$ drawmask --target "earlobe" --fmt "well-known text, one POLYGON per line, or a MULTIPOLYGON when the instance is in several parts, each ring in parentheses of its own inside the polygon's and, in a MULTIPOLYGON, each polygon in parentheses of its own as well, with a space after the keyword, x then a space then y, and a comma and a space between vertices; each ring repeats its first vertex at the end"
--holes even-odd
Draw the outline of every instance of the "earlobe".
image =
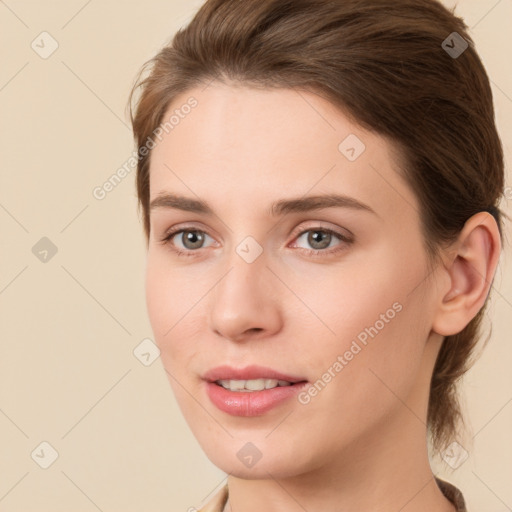
POLYGON ((446 276, 450 287, 439 291, 438 305, 432 327, 433 331, 444 336, 454 335, 462 331, 483 306, 488 295, 498 262, 501 249, 501 244, 498 226, 494 218, 488 212, 480 212, 470 218, 451 247, 453 252, 443 270, 446 276))

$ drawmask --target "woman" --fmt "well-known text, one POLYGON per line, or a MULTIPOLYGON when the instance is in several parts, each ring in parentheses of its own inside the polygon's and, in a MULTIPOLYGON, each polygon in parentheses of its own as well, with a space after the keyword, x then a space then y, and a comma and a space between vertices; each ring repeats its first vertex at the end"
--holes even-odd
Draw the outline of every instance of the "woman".
POLYGON ((188 424, 210 460, 229 475, 225 487, 201 510, 229 511, 466 511, 461 490, 431 473, 427 441, 436 455, 449 447, 460 450, 461 415, 456 390, 457 381, 467 370, 501 250, 502 216, 498 206, 504 185, 502 145, 496 130, 489 80, 462 21, 435 0, 208 0, 187 27, 143 67, 131 94, 142 89, 131 118, 139 154, 137 188, 148 246, 146 284, 149 317, 173 391, 188 424))

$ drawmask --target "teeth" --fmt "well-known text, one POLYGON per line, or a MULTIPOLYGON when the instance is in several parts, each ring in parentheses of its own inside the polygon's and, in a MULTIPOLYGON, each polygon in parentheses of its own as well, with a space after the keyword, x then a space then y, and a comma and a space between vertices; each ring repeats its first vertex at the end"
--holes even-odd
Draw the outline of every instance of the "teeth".
POLYGON ((289 386, 292 384, 286 381, 273 379, 253 379, 251 380, 220 380, 216 382, 221 385, 221 386, 232 391, 239 391, 243 392, 252 391, 258 391, 266 389, 271 389, 280 386, 289 386))

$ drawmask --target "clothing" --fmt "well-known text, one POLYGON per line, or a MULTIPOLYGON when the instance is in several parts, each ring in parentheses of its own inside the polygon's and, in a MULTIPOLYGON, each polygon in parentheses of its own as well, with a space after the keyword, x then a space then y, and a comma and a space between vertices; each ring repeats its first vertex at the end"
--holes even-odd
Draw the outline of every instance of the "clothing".
MULTIPOLYGON (((438 486, 444 495, 455 507, 457 512, 467 512, 465 501, 462 492, 452 484, 448 482, 435 477, 438 486)), ((202 508, 197 512, 222 512, 228 499, 228 486, 226 483, 221 490, 202 508)))

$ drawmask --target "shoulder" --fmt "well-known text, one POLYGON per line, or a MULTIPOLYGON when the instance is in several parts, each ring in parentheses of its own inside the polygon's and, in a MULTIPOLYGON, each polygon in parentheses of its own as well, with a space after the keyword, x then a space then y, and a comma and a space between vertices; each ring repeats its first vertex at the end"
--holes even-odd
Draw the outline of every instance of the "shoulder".
MULTIPOLYGON (((467 512, 465 501, 462 492, 457 487, 450 483, 435 477, 437 484, 447 499, 453 503, 457 512, 467 512)), ((222 512, 226 504, 228 497, 228 487, 226 483, 198 512, 222 512)))

